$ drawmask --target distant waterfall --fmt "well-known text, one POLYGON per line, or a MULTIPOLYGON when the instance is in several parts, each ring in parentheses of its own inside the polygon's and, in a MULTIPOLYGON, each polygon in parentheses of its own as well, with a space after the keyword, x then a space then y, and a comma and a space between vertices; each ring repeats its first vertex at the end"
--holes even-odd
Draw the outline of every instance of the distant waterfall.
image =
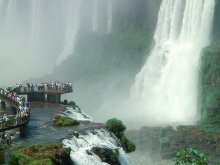
POLYGON ((31 50, 34 55, 37 55, 37 50, 38 46, 39 38, 38 38, 40 34, 39 34, 40 32, 39 30, 40 26, 39 28, 40 21, 39 23, 40 18, 39 14, 40 10, 40 1, 38 0, 32 0, 31 7, 32 14, 31 19, 31 26, 30 24, 31 28, 30 41, 31 46, 30 47, 31 50))
POLYGON ((98 0, 94 0, 93 15, 92 28, 93 32, 97 32, 98 30, 98 0))
POLYGON ((72 1, 74 0, 69 0, 69 4, 68 15, 67 24, 65 40, 64 46, 63 50, 61 54, 57 59, 57 64, 60 64, 63 60, 67 59, 68 56, 72 55, 72 53, 74 53, 75 44, 78 30, 79 30, 80 26, 80 9, 82 2, 82 0, 72 1))
MULTIPOLYGON (((14 11, 16 7, 16 2, 17 4, 16 0, 9 0, 8 3, 6 11, 5 20, 5 22, 4 29, 6 33, 9 32, 10 34, 10 31, 13 27, 12 26, 15 21, 16 23, 15 12, 16 11, 14 11)), ((13 34, 9 35, 12 36, 12 35, 13 34)))
POLYGON ((110 33, 112 30, 112 19, 113 15, 112 10, 112 0, 108 0, 108 4, 107 13, 108 11, 107 16, 107 33, 110 33))
POLYGON ((138 103, 138 107, 141 111, 140 115, 149 122, 166 123, 180 123, 191 124, 195 122, 197 114, 198 70, 201 50, 210 43, 210 36, 212 25, 214 12, 215 0, 163 0, 160 8, 156 31, 154 37, 155 41, 155 45, 150 54, 145 64, 141 70, 136 76, 134 85, 131 91, 132 98, 138 103))

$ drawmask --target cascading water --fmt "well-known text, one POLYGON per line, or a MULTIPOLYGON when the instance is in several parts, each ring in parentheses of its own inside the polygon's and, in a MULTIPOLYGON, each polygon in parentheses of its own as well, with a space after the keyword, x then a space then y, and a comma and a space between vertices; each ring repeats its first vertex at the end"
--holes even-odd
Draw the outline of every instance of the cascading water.
POLYGON ((113 15, 112 10, 112 0, 108 0, 108 4, 107 17, 107 33, 111 33, 112 29, 112 19, 113 15))
POLYGON ((131 90, 132 99, 140 106, 142 110, 140 114, 142 118, 150 123, 167 124, 173 123, 174 124, 191 124, 196 121, 197 111, 197 95, 198 91, 197 87, 198 79, 198 71, 200 56, 202 49, 210 43, 210 37, 215 4, 215 0, 163 0, 160 9, 156 31, 154 37, 155 41, 155 45, 150 54, 145 64, 141 70, 136 76, 134 85, 131 90))
POLYGON ((67 59, 67 57, 73 53, 74 53, 75 44, 76 40, 77 33, 80 27, 80 9, 82 2, 82 0, 72 1, 74 0, 69 0, 69 6, 67 20, 67 26, 66 31, 65 42, 63 50, 61 54, 57 59, 57 64, 60 64, 63 60, 67 59))
POLYGON ((61 113, 61 115, 67 116, 71 118, 75 119, 79 121, 87 121, 92 122, 92 118, 84 113, 79 109, 78 108, 66 107, 64 112, 61 113))
POLYGON ((92 148, 97 147, 113 149, 119 149, 119 160, 121 165, 128 165, 129 163, 127 157, 125 153, 121 147, 119 141, 113 136, 110 133, 103 129, 98 129, 100 130, 87 131, 81 135, 74 136, 72 139, 64 139, 63 142, 66 147, 70 147, 71 149, 71 158, 76 165, 102 165, 106 164, 107 165, 107 163, 103 163, 99 157, 93 153, 91 152, 92 148))

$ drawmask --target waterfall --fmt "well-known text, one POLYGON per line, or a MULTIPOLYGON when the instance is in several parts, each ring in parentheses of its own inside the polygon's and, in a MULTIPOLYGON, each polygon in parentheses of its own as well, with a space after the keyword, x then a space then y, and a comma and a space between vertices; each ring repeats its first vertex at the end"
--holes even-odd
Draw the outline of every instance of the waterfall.
POLYGON ((97 32, 98 30, 98 0, 94 0, 93 15, 92 24, 92 28, 93 32, 97 32))
POLYGON ((70 107, 65 107, 65 111, 61 112, 60 115, 68 116, 69 117, 75 119, 79 121, 86 121, 91 122, 93 121, 91 117, 82 112, 81 111, 81 110, 75 107, 76 108, 70 107))
POLYGON ((74 136, 70 139, 64 139, 63 142, 64 145, 71 148, 71 158, 76 165, 107 165, 107 163, 103 163, 99 157, 93 153, 92 153, 91 149, 94 147, 108 148, 111 149, 119 149, 119 160, 121 165, 127 165, 129 164, 128 159, 124 151, 121 147, 119 142, 118 139, 111 135, 110 133, 103 129, 98 129, 100 130, 95 130, 87 131, 84 133, 80 135, 76 136, 74 136))
POLYGON ((135 82, 131 90, 131 95, 132 101, 136 102, 141 112, 140 114, 143 119, 148 120, 149 123, 154 122, 154 123, 167 124, 173 123, 180 124, 191 124, 196 121, 197 111, 198 77, 198 71, 200 56, 202 49, 210 43, 210 37, 214 12, 215 0, 163 0, 160 8, 157 25, 154 37, 155 45, 150 54, 145 64, 139 73, 136 75, 135 82))
POLYGON ((112 29, 112 19, 113 15, 112 10, 112 0, 108 0, 107 16, 107 33, 111 33, 112 29))
POLYGON ((60 64, 63 60, 68 59, 66 58, 74 53, 75 44, 77 35, 78 30, 79 32, 80 24, 80 9, 82 2, 82 0, 72 1, 74 0, 69 0, 68 5, 69 5, 68 12, 67 24, 65 40, 64 47, 62 52, 58 58, 57 59, 57 64, 60 64))
POLYGON ((34 53, 32 54, 37 55, 38 46, 39 38, 38 38, 40 33, 39 28, 40 30, 39 23, 40 25, 39 19, 40 21, 39 15, 40 5, 40 1, 38 0, 32 0, 31 3, 31 9, 32 13, 31 14, 31 18, 30 23, 31 21, 31 27, 30 42, 31 46, 30 44, 30 49, 31 53, 34 53))

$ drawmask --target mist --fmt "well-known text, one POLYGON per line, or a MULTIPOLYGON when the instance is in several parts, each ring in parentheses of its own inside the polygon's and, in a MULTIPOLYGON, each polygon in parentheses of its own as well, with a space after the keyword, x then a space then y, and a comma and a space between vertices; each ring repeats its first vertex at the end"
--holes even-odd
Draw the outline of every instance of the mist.
MULTIPOLYGON (((105 122, 107 119, 115 117, 122 119, 129 127, 140 127, 146 125, 167 125, 190 124, 196 122, 196 99, 195 99, 197 91, 195 89, 191 98, 193 103, 186 104, 181 108, 181 112, 176 110, 181 102, 182 98, 172 93, 173 87, 172 79, 164 79, 163 87, 158 87, 162 90, 154 94, 155 100, 145 85, 142 91, 143 81, 150 81, 157 78, 153 77, 144 69, 149 70, 152 66, 148 64, 148 57, 152 56, 152 52, 159 54, 155 49, 162 45, 156 40, 165 40, 157 37, 157 31, 165 32, 162 30, 158 30, 158 15, 160 8, 161 0, 108 0, 104 1, 100 0, 1 0, 0 3, 0 48, 1 66, 5 69, 0 70, 1 74, 1 85, 7 86, 25 82, 66 81, 73 81, 74 87, 74 94, 64 95, 62 99, 74 100, 86 113, 93 117, 96 122, 105 122), (172 107, 166 99, 167 95, 173 98, 180 98, 172 107), (193 108, 192 115, 187 115, 184 110, 193 108), (131 98, 135 92, 139 96, 135 99, 131 98), (156 99, 166 90, 162 99, 156 99), (144 98, 140 98, 141 95, 145 95, 144 98)), ((193 85, 188 88, 183 88, 179 94, 184 97, 183 93, 186 94, 194 88, 195 82, 185 82, 193 85)), ((190 74, 190 68, 199 64, 191 64, 185 67, 189 69, 188 79, 192 80, 197 74, 190 74)), ((168 52, 172 52, 173 49, 165 47, 161 54, 168 52)), ((179 35, 181 24, 179 23, 176 30, 175 35, 179 35)), ((156 64, 155 68, 165 68, 165 64, 156 64)), ((156 89, 153 84, 158 83, 153 81, 146 85, 156 89)), ((181 82, 181 76, 176 76, 176 82, 181 82)), ((169 62, 170 57, 167 54, 164 61, 169 62)), ((179 16, 183 15, 184 6, 178 15, 179 16)), ((172 77, 179 73, 172 71, 172 77)), ((172 70, 174 66, 167 70, 167 74, 172 70)), ((206 46, 202 43, 199 50, 206 46)), ((195 51, 188 50, 190 55, 190 53, 195 51)), ((153 70, 157 73, 157 69, 153 70)))
POLYGON ((1 86, 10 86, 19 83, 29 82, 62 81, 73 81, 74 85, 74 94, 65 96, 64 95, 63 99, 67 98, 76 101, 82 109, 99 121, 102 122, 113 116, 126 119, 125 111, 130 111, 127 104, 130 93, 130 89, 134 81, 134 77, 141 67, 153 42, 153 34, 156 24, 160 1, 147 0, 147 1, 122 0, 118 1, 114 0, 107 0, 105 1, 97 0, 13 0, 0 0, 0 56, 2 69, 0 70, 1 76, 1 86), (133 44, 133 38, 138 35, 133 44))

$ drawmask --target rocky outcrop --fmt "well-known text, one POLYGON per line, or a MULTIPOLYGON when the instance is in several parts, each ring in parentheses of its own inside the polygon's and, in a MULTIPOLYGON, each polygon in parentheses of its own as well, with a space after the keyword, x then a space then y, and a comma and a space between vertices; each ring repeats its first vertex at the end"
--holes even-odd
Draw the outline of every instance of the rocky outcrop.
POLYGON ((152 128, 154 127, 144 127, 140 130, 136 131, 130 131, 126 133, 129 138, 136 144, 137 148, 143 151, 148 151, 154 153, 159 153, 163 159, 173 159, 178 151, 185 149, 189 147, 193 147, 204 153, 208 154, 209 161, 210 165, 215 163, 220 162, 220 135, 212 135, 208 134, 203 130, 202 126, 178 126, 176 130, 171 127, 162 128, 158 127, 152 128))
POLYGON ((98 156, 99 156, 103 163, 104 162, 105 162, 111 165, 120 165, 119 158, 118 160, 119 156, 119 150, 117 149, 112 149, 100 147, 94 147, 93 149, 92 147, 92 152, 98 156))
MULTIPOLYGON (((166 146, 161 145, 161 156, 164 158, 173 158, 176 152, 186 148, 189 147, 194 147, 198 149, 198 150, 207 154, 209 159, 210 163, 214 163, 215 162, 220 161, 220 135, 210 135, 205 132, 201 126, 178 126, 177 129, 173 135, 169 136, 167 136, 168 142, 166 146)), ((166 134, 169 135, 169 134, 170 133, 166 134)))
POLYGON ((208 47, 204 49, 203 55, 201 60, 200 77, 200 87, 201 91, 200 96, 200 108, 202 117, 202 121, 203 127, 205 131, 211 134, 219 134, 220 132, 220 41, 215 41, 208 47))

